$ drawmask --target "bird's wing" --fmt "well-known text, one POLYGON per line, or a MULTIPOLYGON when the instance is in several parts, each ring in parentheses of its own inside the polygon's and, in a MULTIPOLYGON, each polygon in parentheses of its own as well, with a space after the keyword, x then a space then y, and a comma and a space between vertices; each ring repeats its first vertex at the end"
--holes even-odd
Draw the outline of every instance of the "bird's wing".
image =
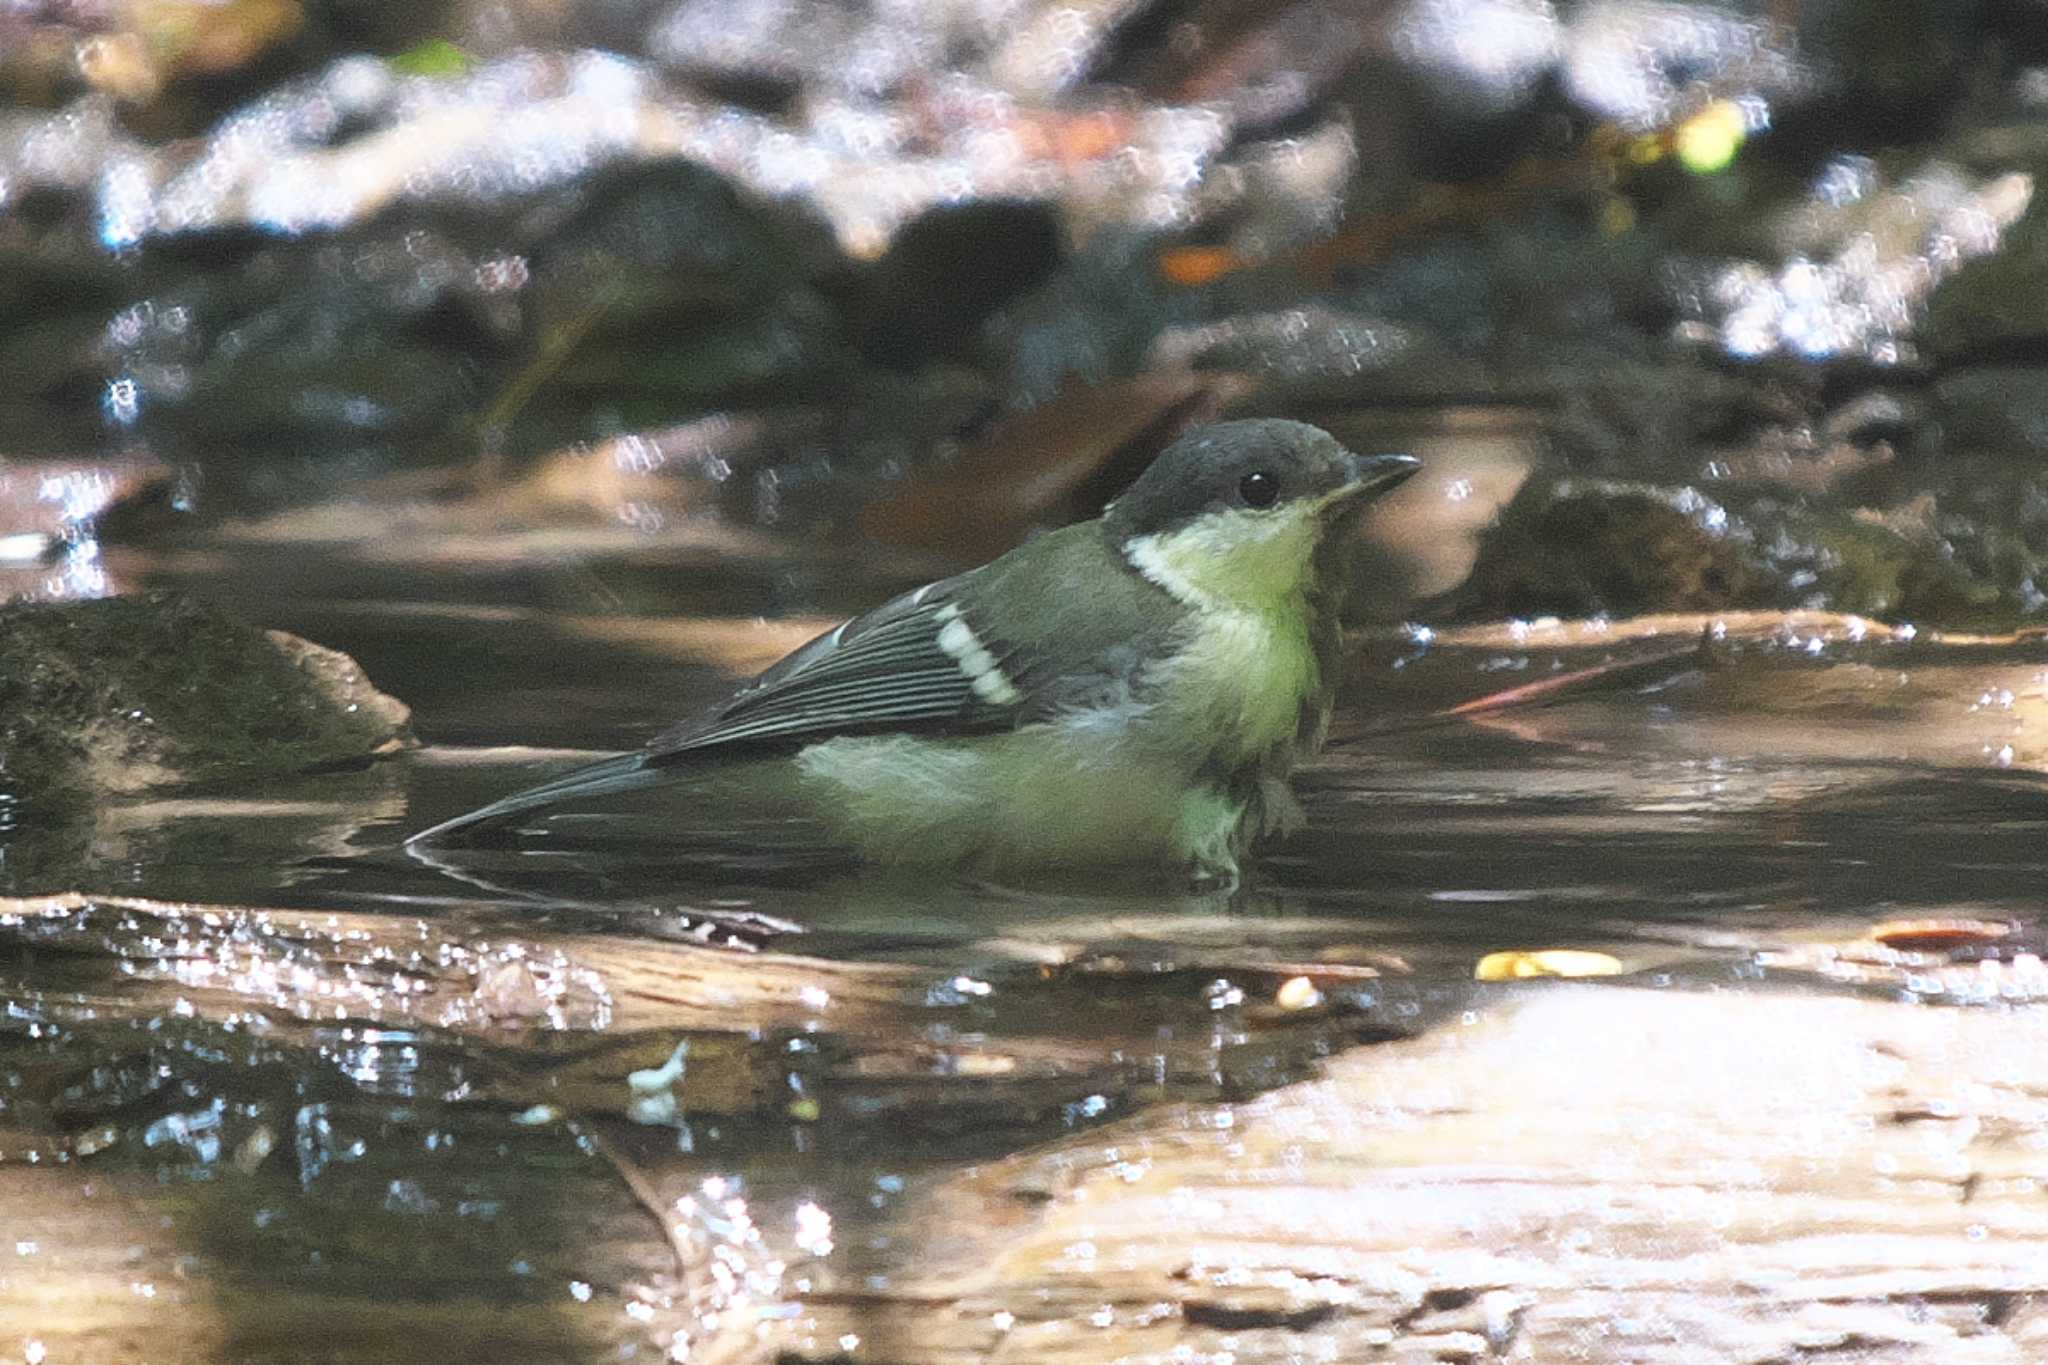
POLYGON ((1012 727, 1025 697, 1002 669, 1011 647, 978 631, 957 600, 970 575, 921 587, 810 641, 709 713, 658 736, 649 746, 649 760, 658 764, 714 748, 779 746, 823 735, 889 729, 966 733, 1012 727))
POLYGON ((667 782, 694 761, 723 757, 740 758, 833 735, 894 730, 970 733, 1014 726, 1024 697, 1011 684, 975 680, 1000 667, 968 626, 947 630, 962 618, 956 600, 963 578, 921 587, 810 641, 711 711, 659 735, 643 749, 579 768, 410 837, 408 845, 437 842, 456 832, 570 800, 610 796, 667 782))
POLYGON ((834 735, 883 731, 959 735, 1015 728, 1063 711, 1112 703, 1130 692, 1156 618, 1138 610, 1137 600, 1160 595, 1107 549, 1096 525, 1085 524, 1049 534, 996 562, 905 594, 801 647, 719 707, 656 738, 646 753, 650 766, 662 766, 711 749, 781 747, 834 735))
POLYGON ((1172 625, 1156 613, 1158 590, 1114 559, 1093 523, 1054 532, 994 563, 908 593, 807 643, 711 711, 660 735, 644 749, 579 769, 414 836, 408 843, 431 842, 455 831, 569 800, 609 795, 663 783, 702 759, 750 757, 839 735, 890 732, 961 736, 1011 729, 1066 712, 1118 706, 1135 697, 1145 658, 1159 650, 1172 625))

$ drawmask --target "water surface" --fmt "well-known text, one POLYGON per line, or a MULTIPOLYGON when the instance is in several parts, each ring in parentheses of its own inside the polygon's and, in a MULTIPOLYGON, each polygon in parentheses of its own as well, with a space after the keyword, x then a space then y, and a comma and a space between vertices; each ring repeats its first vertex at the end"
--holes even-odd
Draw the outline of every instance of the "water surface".
MULTIPOLYGON (((1826 620, 1724 622, 1720 647, 1629 684, 1452 722, 1430 717, 1450 702, 1602 661, 1685 651, 1699 627, 1549 626, 1421 644, 1398 633, 1363 647, 1332 751, 1298 780, 1309 827, 1265 849, 1238 895, 1199 894, 1147 873, 1030 887, 878 873, 753 832, 707 828, 598 848, 518 851, 446 866, 406 856, 402 836, 595 750, 637 743, 830 619, 901 585, 901 573, 770 558, 738 569, 560 571, 532 558, 431 576, 397 565, 381 578, 302 547, 154 570, 358 656, 382 685, 414 702, 423 750, 361 771, 111 806, 86 825, 1 833, 0 993, 0 1181, 12 1236, 0 1248, 0 1347, 34 1359, 333 1360, 478 1359, 983 1359, 1028 1327, 1031 1359, 1169 1358, 1174 1347, 1344 1359, 1358 1344, 1437 1350, 1446 1303, 1492 1303, 1485 1341, 1556 1308, 1570 1272, 1459 1271, 1456 1230, 1514 1205, 1473 1191, 1511 1117, 1453 1131, 1441 1151, 1365 1149, 1423 1121, 1401 1107, 1420 1085, 1371 1097, 1424 1055, 1439 1117, 1513 1093, 1570 1128, 1574 1087, 1499 1075, 1499 1057, 1593 1056, 1602 1040, 1660 1037, 1702 999, 1744 1021, 1790 1006, 1849 1036, 1830 1009, 1997 1011, 2013 1048, 1964 1049, 1955 1076, 1989 1082, 2040 1053, 2039 887, 2048 864, 2048 646, 2035 639, 1941 642, 1826 620), (1422 1288, 1380 1285, 1357 1220, 1321 1235, 1367 1269, 1246 1271, 1258 1247, 1322 1244, 1295 1229, 1303 1160, 1349 1189, 1398 1171, 1440 1199, 1401 1255, 1422 1288), (1043 1172, 1115 1171, 1110 1189, 1211 1189, 1221 1172, 1273 1191, 1223 1239, 1192 1210, 1114 1267, 1054 1240, 1080 1195, 1043 1172), (1228 1133, 1248 1143, 1229 1164, 1172 1178, 1165 1135, 1228 1133)), ((1755 1122, 1725 1073, 1666 1039, 1668 1072, 1629 1090, 1651 1127, 1690 1112, 1693 1083, 1723 1088, 1706 1117, 1779 1154, 1862 1102, 1822 1093, 1755 1122)), ((1596 1238, 1660 1180, 1637 1171, 1574 1216, 1596 1238)), ((1815 1194, 1750 1150, 1751 1173, 1792 1207, 1815 1194)), ((1574 1164, 1555 1132, 1526 1151, 1574 1164)), ((1698 1046, 1736 1046, 1725 1019, 1698 1046)))

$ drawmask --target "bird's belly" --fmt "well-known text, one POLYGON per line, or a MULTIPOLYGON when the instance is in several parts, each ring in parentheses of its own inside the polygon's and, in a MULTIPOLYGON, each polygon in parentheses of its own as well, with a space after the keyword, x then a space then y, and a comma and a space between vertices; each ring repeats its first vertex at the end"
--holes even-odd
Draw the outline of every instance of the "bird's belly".
MULTIPOLYGON (((816 806, 835 835, 872 862, 964 866, 992 872, 1188 860, 1191 820, 1226 829, 1224 843, 1232 841, 1243 810, 1206 791, 1190 792, 1190 774, 1176 761, 1124 751, 1115 752, 1084 726, 1040 726, 1005 734, 957 740, 924 740, 899 736, 838 738, 803 749, 796 762, 816 806)), ((1198 837, 1213 840, 1218 830, 1203 829, 1198 837)))

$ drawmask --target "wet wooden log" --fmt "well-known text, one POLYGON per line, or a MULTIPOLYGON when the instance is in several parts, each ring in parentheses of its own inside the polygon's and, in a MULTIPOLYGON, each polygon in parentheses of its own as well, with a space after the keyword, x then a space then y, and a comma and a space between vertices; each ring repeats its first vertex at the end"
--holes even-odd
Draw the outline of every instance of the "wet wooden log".
POLYGON ((843 1266, 835 1286, 812 1298, 805 1359, 832 1360, 842 1337, 860 1337, 859 1358, 915 1362, 1389 1361, 1778 1362, 1843 1351, 1859 1361, 2023 1362, 2048 1356, 2048 1016, 2034 1010, 1943 1010, 1852 998, 1754 994, 1696 995, 1554 983, 1531 988, 1518 1004, 1415 1038, 1336 1057, 1323 1077, 1235 1105, 1166 1107, 945 1181, 890 1230, 898 1255, 843 1266))
POLYGON ((932 968, 838 961, 789 953, 737 951, 710 943, 523 931, 449 912, 432 917, 177 903, 140 898, 66 893, 42 897, 0 898, 0 926, 39 950, 118 958, 124 965, 103 988, 68 1000, 70 1008, 93 1006, 142 1015, 183 1007, 185 1013, 225 1018, 251 1009, 268 1013, 276 1025, 330 1019, 426 1024, 464 1034, 526 1028, 635 1031, 800 1028, 829 1017, 836 1026, 857 1027, 868 1010, 901 1010, 920 998, 932 968))

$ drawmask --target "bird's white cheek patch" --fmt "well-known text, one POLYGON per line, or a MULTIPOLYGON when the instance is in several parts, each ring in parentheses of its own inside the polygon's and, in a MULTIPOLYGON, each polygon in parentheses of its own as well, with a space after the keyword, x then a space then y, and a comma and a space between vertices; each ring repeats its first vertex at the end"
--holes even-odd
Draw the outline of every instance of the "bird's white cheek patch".
POLYGON ((1179 530, 1135 537, 1124 545, 1125 560, 1139 573, 1183 603, 1199 609, 1270 610, 1294 600, 1310 586, 1311 562, 1319 531, 1311 504, 1303 503, 1269 513, 1235 512, 1213 513, 1179 530))
POLYGON ((960 668, 978 697, 991 705, 1011 705, 1021 700, 1021 694, 1003 673, 997 661, 961 616, 957 606, 948 605, 936 615, 945 623, 937 637, 937 644, 960 668))

